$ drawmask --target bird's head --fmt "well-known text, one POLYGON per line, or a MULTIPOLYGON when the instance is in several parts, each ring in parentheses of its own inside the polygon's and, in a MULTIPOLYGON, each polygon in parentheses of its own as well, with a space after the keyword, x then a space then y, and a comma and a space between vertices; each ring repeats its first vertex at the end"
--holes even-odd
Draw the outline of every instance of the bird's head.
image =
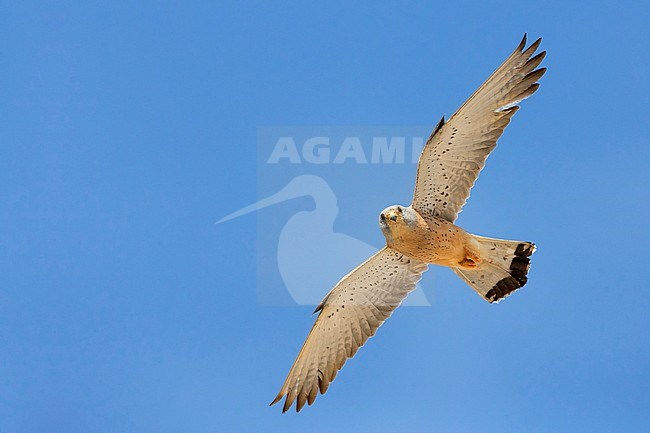
POLYGON ((387 238, 392 237, 396 229, 413 227, 418 221, 416 212, 410 207, 398 205, 393 205, 385 209, 380 213, 379 224, 382 231, 387 238))

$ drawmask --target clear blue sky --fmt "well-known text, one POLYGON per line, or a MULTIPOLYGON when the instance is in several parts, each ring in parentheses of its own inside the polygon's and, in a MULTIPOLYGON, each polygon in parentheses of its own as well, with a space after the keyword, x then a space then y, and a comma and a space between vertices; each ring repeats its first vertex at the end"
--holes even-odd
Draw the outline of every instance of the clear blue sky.
MULTIPOLYGON (((17 432, 332 432, 642 432, 650 425, 650 278, 647 270, 650 163, 649 6, 643 2, 413 2, 301 5, 222 2, 3 2, 0 24, 0 279, 0 432, 17 432), (515 46, 524 32, 543 37, 549 70, 537 95, 525 102, 488 164, 458 222, 469 230, 487 235, 534 240, 538 245, 528 286, 497 306, 486 304, 447 269, 433 269, 424 279, 434 297, 433 307, 401 308, 341 372, 327 394, 298 415, 267 406, 276 393, 314 318, 309 307, 261 305, 258 301, 258 263, 269 258, 258 253, 256 223, 270 214, 263 211, 217 226, 215 220, 257 199, 257 126, 268 125, 434 125, 442 114, 450 115, 515 46)), ((340 201, 336 229, 379 246, 382 239, 376 224, 377 212, 413 187, 413 166, 403 166, 403 175, 388 176, 391 190, 340 201)), ((311 205, 303 198, 279 206, 287 216, 311 205)))

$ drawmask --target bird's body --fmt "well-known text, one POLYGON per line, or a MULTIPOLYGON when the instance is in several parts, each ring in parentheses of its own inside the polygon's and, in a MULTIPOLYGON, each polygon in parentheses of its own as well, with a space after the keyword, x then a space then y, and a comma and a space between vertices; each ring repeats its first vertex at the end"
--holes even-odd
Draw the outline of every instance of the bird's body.
POLYGON ((387 246, 420 261, 430 264, 451 267, 462 267, 475 268, 481 261, 480 245, 473 236, 451 222, 442 218, 426 214, 422 215, 410 207, 392 206, 381 213, 380 220, 380 225, 387 241, 387 246))
POLYGON ((319 315, 273 404, 286 396, 283 411, 288 410, 295 401, 297 412, 307 403, 312 404, 318 393, 325 393, 338 371, 375 332, 412 290, 430 264, 449 267, 484 299, 491 303, 497 302, 526 284, 531 256, 536 248, 533 243, 490 238, 470 234, 456 225, 455 221, 491 151, 518 108, 518 104, 536 91, 545 68, 538 68, 546 53, 535 54, 541 38, 527 48, 525 35, 518 47, 448 121, 441 120, 427 141, 419 161, 414 197, 410 206, 392 206, 381 212, 379 224, 386 239, 386 246, 343 278, 325 297, 316 309, 319 315))

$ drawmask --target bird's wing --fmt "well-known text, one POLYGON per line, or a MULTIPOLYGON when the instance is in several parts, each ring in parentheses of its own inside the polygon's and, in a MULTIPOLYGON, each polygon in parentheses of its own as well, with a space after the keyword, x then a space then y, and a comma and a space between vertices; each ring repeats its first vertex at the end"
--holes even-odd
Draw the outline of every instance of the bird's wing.
POLYGON ((526 34, 517 48, 505 61, 447 122, 442 119, 428 140, 419 161, 414 198, 412 207, 421 213, 425 213, 454 221, 464 205, 488 155, 494 148, 498 139, 514 114, 518 109, 519 102, 533 94, 539 87, 538 80, 544 75, 546 68, 536 69, 545 57, 545 51, 533 56, 541 41, 540 38, 526 49, 526 34))
POLYGON ((276 403, 286 396, 283 412, 287 411, 297 398, 296 410, 300 411, 307 401, 311 406, 319 391, 323 395, 348 358, 352 357, 355 353, 400 304, 410 291, 414 289, 422 274, 427 268, 426 264, 406 256, 390 248, 385 247, 343 278, 327 295, 315 310, 320 312, 281 389, 271 405, 276 403))

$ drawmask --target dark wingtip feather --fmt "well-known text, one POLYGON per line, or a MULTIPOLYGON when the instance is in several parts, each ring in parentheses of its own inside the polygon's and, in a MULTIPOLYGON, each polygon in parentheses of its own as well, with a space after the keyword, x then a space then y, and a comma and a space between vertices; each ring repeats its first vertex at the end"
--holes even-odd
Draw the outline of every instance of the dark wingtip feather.
POLYGON ((524 33, 524 34, 521 41, 518 46, 516 51, 517 51, 521 52, 524 48, 526 44, 527 40, 527 33, 524 33))
POLYGON ((309 393, 307 398, 307 402, 310 407, 314 402, 318 394, 318 388, 316 387, 312 387, 312 389, 309 393))
POLYGON ((288 411, 292 405, 293 403, 293 399, 289 399, 287 395, 287 397, 285 400, 285 404, 284 402, 282 413, 284 413, 288 411))
POLYGON ((544 67, 535 70, 527 74, 522 80, 523 81, 529 79, 534 81, 535 82, 539 80, 546 73, 547 69, 548 68, 544 67))
POLYGON ((537 49, 541 43, 542 39, 543 38, 539 38, 529 46, 524 52, 525 55, 528 56, 532 55, 537 49))
POLYGON ((298 396, 296 406, 296 412, 298 412, 303 408, 307 401, 307 397, 302 391, 298 396))
POLYGON ((522 100, 527 98, 534 94, 538 89, 541 85, 538 83, 534 83, 529 87, 516 98, 518 99, 522 99, 522 100))
POLYGON ((542 51, 533 57, 528 60, 525 64, 525 66, 531 66, 529 67, 534 68, 536 67, 542 62, 545 57, 547 52, 546 51, 542 51))
POLYGON ((270 406, 271 406, 277 403, 282 399, 283 396, 280 392, 275 398, 269 405, 270 406))

